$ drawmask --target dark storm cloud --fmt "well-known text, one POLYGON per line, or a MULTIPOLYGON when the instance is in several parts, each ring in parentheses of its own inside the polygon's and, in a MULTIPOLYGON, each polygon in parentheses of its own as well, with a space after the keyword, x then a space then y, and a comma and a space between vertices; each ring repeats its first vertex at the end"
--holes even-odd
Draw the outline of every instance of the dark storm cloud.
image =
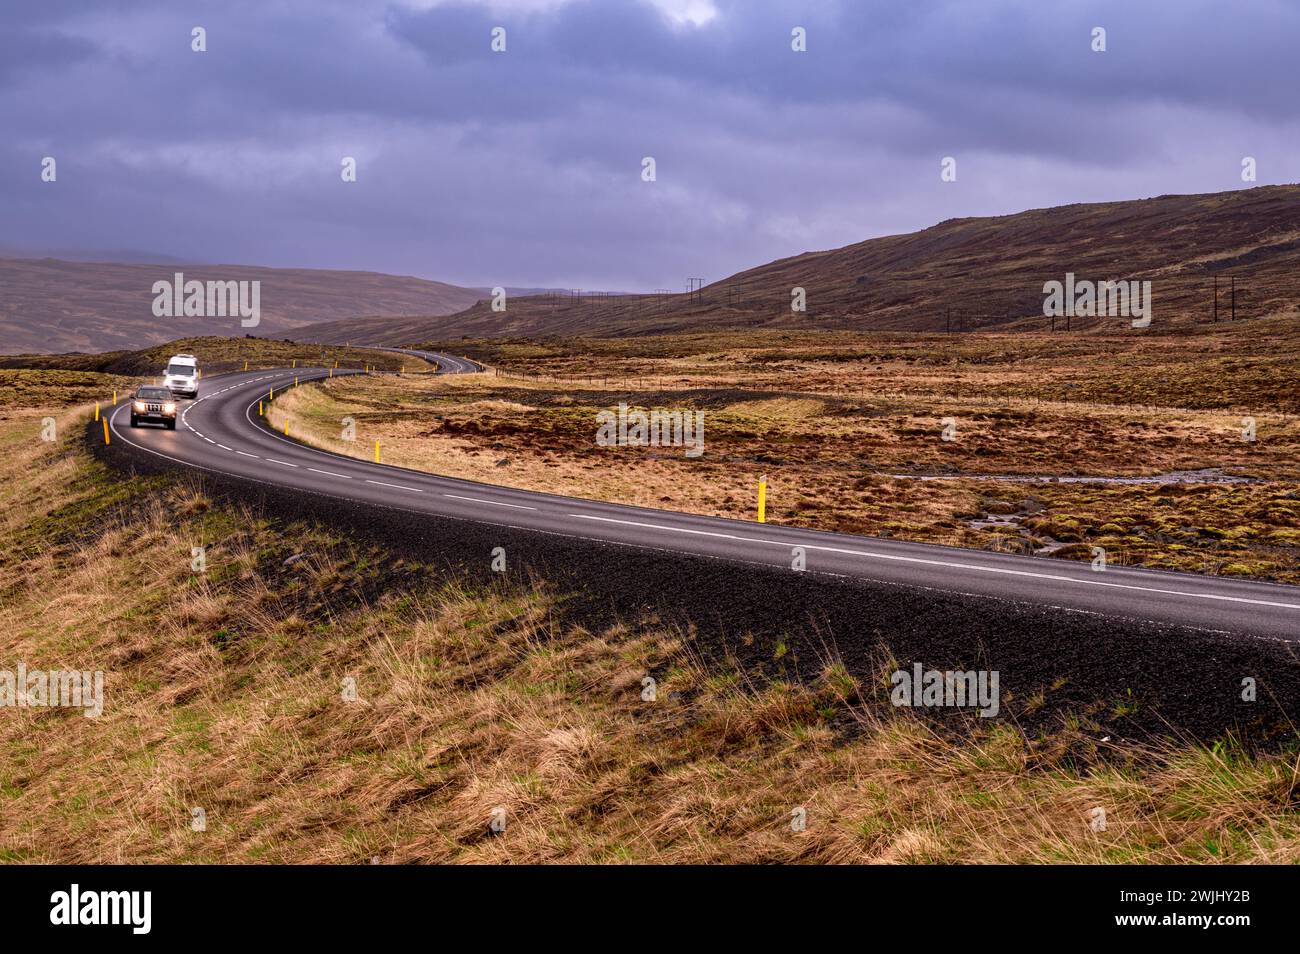
POLYGON ((372 268, 478 284, 563 284, 590 287, 678 287, 688 275, 715 278, 771 258, 927 225, 952 216, 1008 212, 1049 204, 1238 188, 1241 156, 1258 157, 1261 183, 1296 179, 1297 113, 1289 58, 1300 28, 1296 5, 1256 0, 1229 5, 1191 0, 1160 2, 781 2, 714 0, 712 16, 687 20, 671 15, 683 0, 410 4, 393 2, 79 3, 60 1, 0 7, 0 202, 5 212, 0 244, 72 248, 140 248, 202 260, 372 268), (359 182, 342 184, 338 165, 345 154, 359 159, 359 182), (499 24, 508 30, 508 53, 490 52, 490 30, 499 24), (958 182, 939 182, 939 159, 958 157, 958 182), (58 183, 39 182, 43 155, 59 159, 58 183), (190 28, 208 30, 208 53, 190 52, 190 28), (790 51, 790 30, 807 28, 808 53, 790 51), (1089 49, 1093 26, 1107 28, 1107 53, 1089 49), (639 180, 646 154, 658 160, 658 182, 639 180))

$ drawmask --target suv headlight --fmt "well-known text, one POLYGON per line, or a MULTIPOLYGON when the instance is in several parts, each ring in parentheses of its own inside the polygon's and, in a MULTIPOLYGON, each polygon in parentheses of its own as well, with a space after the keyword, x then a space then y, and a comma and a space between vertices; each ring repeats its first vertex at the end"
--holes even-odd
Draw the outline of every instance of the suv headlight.
POLYGON ((146 406, 145 402, 138 400, 133 402, 133 410, 136 412, 142 412, 146 411, 146 406))
POLYGON ((176 404, 173 402, 168 402, 163 405, 163 409, 164 413, 169 414, 174 414, 176 411, 176 404))

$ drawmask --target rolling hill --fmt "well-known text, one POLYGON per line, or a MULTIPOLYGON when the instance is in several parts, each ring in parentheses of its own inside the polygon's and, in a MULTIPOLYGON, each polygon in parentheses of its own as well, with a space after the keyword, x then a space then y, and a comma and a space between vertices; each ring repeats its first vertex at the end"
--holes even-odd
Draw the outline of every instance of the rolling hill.
POLYGON ((281 336, 310 323, 367 315, 442 315, 472 306, 485 292, 439 282, 369 272, 217 265, 94 263, 53 259, 0 258, 0 354, 64 352, 97 352, 138 348, 187 336, 256 334, 263 337, 281 336), (238 318, 154 317, 152 284, 161 280, 172 281, 179 270, 187 280, 260 281, 261 323, 255 328, 242 328, 238 318))
MULTIPOLYGON (((1228 317, 1234 278, 1238 318, 1292 313, 1300 300, 1300 186, 1285 185, 1207 194, 1064 206, 993 217, 952 219, 915 233, 877 238, 829 251, 809 252, 755 267, 704 287, 698 294, 579 297, 538 296, 509 299, 505 313, 493 312, 485 300, 452 315, 325 322, 304 331, 311 341, 398 344, 471 336, 586 335, 616 336, 757 327, 873 330, 1043 326, 1043 283, 1064 280, 1067 272, 1091 281, 1120 279, 1152 281, 1153 330, 1181 327, 1213 319, 1215 278, 1219 280, 1220 320, 1228 317), (791 289, 806 289, 807 311, 791 312, 791 289)), ((1078 321, 1076 327, 1126 327, 1113 318, 1078 321)))

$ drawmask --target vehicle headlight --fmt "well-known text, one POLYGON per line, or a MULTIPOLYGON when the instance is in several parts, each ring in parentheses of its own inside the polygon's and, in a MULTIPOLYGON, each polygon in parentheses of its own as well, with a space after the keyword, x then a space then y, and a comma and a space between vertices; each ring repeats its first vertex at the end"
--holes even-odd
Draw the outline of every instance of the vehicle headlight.
POLYGON ((146 411, 146 406, 145 402, 137 400, 133 402, 133 410, 137 412, 142 412, 146 411))
POLYGON ((164 413, 170 414, 174 414, 176 410, 176 404, 172 402, 166 402, 163 407, 164 413))

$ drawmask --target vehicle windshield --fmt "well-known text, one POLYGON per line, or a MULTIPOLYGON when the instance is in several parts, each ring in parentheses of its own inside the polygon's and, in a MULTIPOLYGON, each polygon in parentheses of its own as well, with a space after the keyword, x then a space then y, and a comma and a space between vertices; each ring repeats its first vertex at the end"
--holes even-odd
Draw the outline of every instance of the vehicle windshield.
POLYGON ((141 387, 137 392, 137 398, 143 400, 170 400, 171 396, 170 391, 164 388, 152 387, 141 387))
POLYGON ((196 370, 194 366, 178 364, 170 364, 167 369, 167 374, 174 376, 180 376, 189 377, 194 375, 196 370))

